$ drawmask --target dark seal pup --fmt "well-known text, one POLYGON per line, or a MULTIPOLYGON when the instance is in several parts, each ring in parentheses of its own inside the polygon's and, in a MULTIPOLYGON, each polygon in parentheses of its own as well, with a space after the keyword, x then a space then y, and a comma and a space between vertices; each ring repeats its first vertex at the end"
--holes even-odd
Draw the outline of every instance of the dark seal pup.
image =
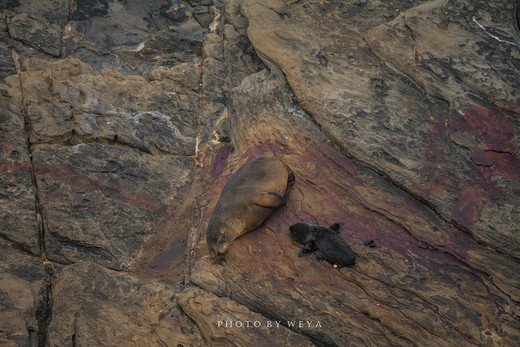
POLYGON ((351 266, 355 264, 356 256, 352 249, 343 238, 339 236, 339 232, 344 223, 334 223, 329 228, 311 225, 304 223, 298 223, 290 227, 290 231, 295 240, 304 245, 298 255, 303 256, 308 255, 314 252, 319 252, 323 259, 335 265, 344 266, 351 266))
POLYGON ((287 165, 277 158, 269 157, 261 157, 248 162, 233 174, 224 187, 208 225, 206 236, 207 244, 219 255, 225 253, 232 241, 242 235, 259 227, 266 218, 277 208, 284 206, 288 198, 288 194, 295 181, 294 175, 287 165))

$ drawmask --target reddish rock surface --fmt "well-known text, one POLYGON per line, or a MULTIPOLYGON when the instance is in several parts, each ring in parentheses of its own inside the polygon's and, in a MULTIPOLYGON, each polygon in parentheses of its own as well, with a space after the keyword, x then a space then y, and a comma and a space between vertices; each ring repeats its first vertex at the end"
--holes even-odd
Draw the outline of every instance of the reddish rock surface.
POLYGON ((512 346, 520 344, 520 165, 519 157, 520 35, 519 2, 483 2, 463 0, 353 1, 226 0, 81 1, 13 0, 0 6, 0 344, 9 346, 156 345, 179 346, 306 345, 329 346, 368 345, 512 346), (297 179, 286 206, 275 211, 259 228, 235 240, 224 257, 217 258, 205 242, 206 227, 225 182, 240 166, 259 156, 277 156, 293 170, 297 179), (345 222, 340 234, 358 255, 354 267, 336 268, 315 256, 297 257, 301 246, 290 237, 289 226, 299 222, 323 225, 345 222), (375 248, 364 244, 374 239, 375 248))

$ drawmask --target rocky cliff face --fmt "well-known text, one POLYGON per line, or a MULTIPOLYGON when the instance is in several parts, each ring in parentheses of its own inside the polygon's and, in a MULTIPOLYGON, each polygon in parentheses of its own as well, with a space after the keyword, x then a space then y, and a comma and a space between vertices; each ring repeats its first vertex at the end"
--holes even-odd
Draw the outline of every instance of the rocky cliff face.
POLYGON ((520 343, 520 2, 512 1, 487 2, 468 0, 403 1, 179 0, 13 1, 0 3, 0 344, 10 346, 165 345, 169 346, 386 345, 516 345, 520 343), (205 242, 205 230, 221 190, 230 175, 249 160, 260 155, 277 156, 289 165, 297 177, 287 205, 273 213, 260 228, 236 240, 224 257, 217 259, 205 242), (358 255, 356 266, 337 269, 314 257, 298 258, 299 245, 290 238, 289 226, 298 222, 326 225, 345 221, 341 235, 358 255))

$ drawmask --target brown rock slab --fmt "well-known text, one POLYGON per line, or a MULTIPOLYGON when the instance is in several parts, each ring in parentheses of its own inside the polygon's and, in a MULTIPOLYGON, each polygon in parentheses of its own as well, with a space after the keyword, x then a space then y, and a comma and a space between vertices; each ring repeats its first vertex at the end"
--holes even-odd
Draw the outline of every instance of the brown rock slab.
MULTIPOLYGON (((30 59, 24 63, 25 72, 7 78, 4 92, 6 134, 14 139, 5 149, 6 157, 18 152, 19 160, 9 159, 3 172, 10 180, 26 180, 24 194, 19 183, 12 187, 21 191, 5 196, 20 205, 20 213, 13 214, 5 212, 5 221, 13 225, 4 232, 13 241, 22 243, 36 252, 42 246, 48 258, 63 263, 68 263, 89 259, 114 269, 127 269, 134 264, 143 242, 153 236, 161 235, 162 243, 171 241, 171 235, 164 226, 170 221, 183 217, 177 206, 184 204, 182 196, 189 190, 194 162, 190 155, 195 154, 197 117, 187 117, 196 111, 198 69, 191 64, 185 64, 172 68, 158 68, 150 82, 139 76, 126 76, 112 69, 98 72, 88 65, 74 58, 68 58, 51 64, 39 59, 30 59), (24 234, 13 232, 25 224, 19 224, 23 209, 35 214, 35 193, 43 209, 42 224, 43 246, 38 244, 38 229, 33 228, 34 238, 24 235, 32 229, 24 228, 24 234), (38 191, 29 195, 31 166, 34 167, 38 191), (32 163, 27 159, 31 151, 32 163), (181 71, 189 72, 184 78, 181 71), (21 115, 25 114, 26 124, 21 115)), ((174 239, 185 239, 186 231, 180 226, 174 239)))
POLYGON ((50 278, 41 259, 16 250, 13 244, 0 239, 0 346, 28 346, 43 343, 45 336, 45 326, 46 314, 45 310, 47 290, 50 278))
MULTIPOLYGON (((320 321, 321 327, 289 327, 295 331, 308 337, 317 345, 338 346, 357 344, 421 344, 458 345, 514 343, 519 340, 518 293, 520 285, 514 273, 518 272, 518 262, 479 244, 463 231, 447 223, 427 206, 361 164, 346 158, 316 131, 309 116, 294 106, 290 92, 271 75, 264 72, 249 77, 232 92, 229 117, 230 131, 235 152, 229 156, 228 163, 215 178, 208 195, 210 200, 203 213, 201 229, 206 225, 220 191, 232 172, 249 160, 262 155, 274 155, 285 161, 296 175, 296 182, 286 206, 270 216, 260 228, 235 240, 223 259, 216 259, 203 239, 195 249, 192 261, 191 282, 220 296, 228 297, 272 320, 292 321, 297 320, 320 321), (290 237, 289 226, 298 222, 328 225, 334 222, 345 222, 341 235, 351 245, 358 258, 355 267, 338 269, 314 257, 298 258, 300 247, 290 237), (376 248, 367 247, 363 241, 375 239, 376 248)), ((221 166, 217 151, 214 156, 215 165, 221 166)))
POLYGON ((367 33, 367 40, 370 46, 379 57, 395 65, 399 70, 408 75, 425 89, 429 94, 438 95, 457 106, 466 104, 468 94, 495 102, 499 100, 504 104, 517 103, 519 92, 514 79, 508 74, 519 67, 519 58, 515 52, 520 46, 515 42, 515 31, 518 32, 518 24, 514 20, 515 5, 511 3, 502 5, 491 3, 466 5, 456 1, 438 0, 426 2, 401 13, 393 20, 371 29, 367 33), (513 54, 512 59, 502 59, 513 54), (456 11, 459 16, 451 17, 456 11))
MULTIPOLYGON (((512 256, 518 258, 520 247, 517 230, 520 222, 515 206, 519 206, 519 182, 516 174, 512 174, 519 166, 518 153, 519 143, 515 134, 519 128, 515 107, 520 94, 517 81, 510 73, 520 68, 520 58, 516 52, 510 60, 511 53, 519 51, 520 44, 514 42, 514 33, 518 24, 504 19, 515 10, 513 4, 502 6, 487 4, 478 7, 478 14, 451 1, 433 1, 406 11, 389 23, 378 26, 367 33, 367 39, 374 52, 380 57, 398 67, 401 72, 409 76, 430 94, 448 101, 453 109, 448 113, 447 126, 436 125, 430 139, 448 136, 450 142, 428 152, 425 168, 430 172, 433 165, 454 173, 454 177, 443 184, 456 188, 451 198, 443 197, 443 204, 451 202, 452 206, 444 213, 450 216, 452 222, 469 231, 476 239, 512 256), (454 162, 456 157, 450 153, 457 146, 468 150, 458 155, 468 169, 461 176, 454 162), (449 16, 454 11, 458 11, 457 19, 452 21, 449 16), (439 156, 432 153, 440 149, 444 155, 439 156), (501 32, 500 37, 491 33, 501 32), (474 163, 467 163, 468 156, 474 163), (489 218, 490 214, 495 214, 496 218, 489 218), (442 164, 447 158, 449 165, 442 164)), ((433 197, 440 195, 434 188, 422 182, 421 187, 433 197)))
POLYGON ((114 269, 129 269, 134 263, 141 247, 146 238, 152 235, 162 223, 169 223, 183 216, 174 208, 182 203, 180 194, 191 183, 190 172, 191 158, 168 156, 157 158, 140 154, 129 148, 92 143, 73 146, 47 145, 36 145, 33 151, 35 168, 46 224, 46 249, 48 258, 67 263, 89 259, 114 269))
MULTIPOLYGON (((58 142, 78 143, 99 140, 122 143, 149 153, 191 155, 195 152, 197 117, 187 117, 196 111, 197 93, 193 81, 199 73, 193 64, 185 64, 169 69, 164 69, 152 74, 152 82, 138 76, 126 76, 113 69, 108 69, 98 72, 88 65, 75 58, 68 58, 51 64, 38 59, 30 59, 23 64, 27 71, 20 73, 29 122, 31 123, 31 142, 58 142), (186 78, 180 79, 181 70, 186 72, 186 78)), ((20 82, 16 75, 7 79, 7 84, 13 88, 19 88, 20 82)), ((19 100, 10 101, 15 105, 19 100)))
POLYGON ((147 76, 158 66, 171 67, 182 62, 190 62, 200 57, 202 41, 208 30, 202 27, 193 17, 191 7, 180 1, 173 2, 165 0, 143 1, 134 1, 123 3, 102 0, 75 3, 70 12, 70 20, 64 30, 64 51, 67 56, 74 56, 90 64, 99 70, 106 68, 114 68, 126 74, 132 74, 147 76))
MULTIPOLYGON (((314 119, 329 138, 348 156, 380 173, 418 199, 424 201, 445 220, 470 233, 476 240, 519 260, 520 254, 516 205, 519 206, 519 185, 503 167, 518 167, 518 142, 509 129, 519 129, 518 120, 513 114, 518 96, 518 74, 510 74, 520 68, 518 44, 513 42, 518 28, 513 21, 502 22, 500 18, 513 18, 513 3, 505 7, 488 3, 465 6, 455 1, 430 1, 404 11, 389 23, 382 17, 369 18, 361 12, 349 14, 342 1, 310 4, 286 1, 252 2, 244 2, 243 13, 249 21, 248 34, 256 51, 272 70, 281 72, 290 85, 298 102, 314 119), (507 152, 491 175, 483 177, 479 169, 471 160, 468 147, 507 152), (482 17, 490 33, 499 30, 508 33, 503 39, 514 43, 500 42, 477 25, 482 17), (456 134, 452 127, 459 114, 469 124, 464 131, 472 136, 456 134), (501 211, 496 219, 489 219, 490 210, 501 211), (507 182, 508 191, 495 182, 507 182), (505 124, 500 129, 492 124, 505 124), (451 21, 455 13, 458 19, 451 21), (479 18, 473 15, 478 10, 479 18)), ((387 5, 374 5, 378 11, 387 5)))
MULTIPOLYGON (((114 68, 124 73, 147 76, 158 66, 171 67, 181 62, 190 62, 200 57, 202 41, 208 30, 202 27, 193 17, 191 8, 184 3, 185 16, 179 15, 180 9, 167 0, 137 1, 122 3, 103 0, 95 1, 72 2, 68 0, 29 0, 9 2, 1 5, 1 9, 8 9, 6 18, 15 20, 10 24, 10 33, 5 41, 7 46, 5 52, 10 54, 11 48, 15 48, 17 52, 24 60, 31 57, 38 57, 50 60, 60 56, 75 56, 90 64, 99 70, 106 68, 114 68)), ((0 34, 0 55, 4 56, 3 40, 0 34)), ((4 18, 0 18, 0 32, 3 32, 4 18)), ((214 8, 204 7, 210 12, 214 8)))
POLYGON ((511 346, 520 344, 519 215, 519 43, 518 7, 517 3, 455 0, 335 1, 303 2, 290 0, 200 1, 91 1, 9 0, 0 6, 0 118, 0 345, 246 345, 313 344, 321 346, 370 345, 468 345, 511 346), (274 212, 261 227, 237 239, 223 258, 216 258, 204 242, 207 223, 226 180, 243 164, 259 156, 277 156, 296 173, 296 183, 286 206, 274 212), (357 254, 357 264, 348 268, 334 268, 316 255, 298 258, 300 247, 290 236, 289 226, 298 222, 326 225, 345 222, 340 234, 357 254), (219 320, 236 322, 233 327, 218 327, 219 320), (280 329, 267 329, 267 321, 281 323, 280 329), (253 329, 240 330, 238 320, 253 329))
POLYGON ((40 250, 39 237, 39 227, 36 215, 36 208, 35 193, 31 176, 31 164, 28 149, 27 136, 24 129, 24 121, 19 109, 10 105, 8 95, 19 97, 17 90, 2 86, 0 100, 0 236, 11 241, 15 244, 33 254, 39 254, 40 250))
POLYGON ((202 337, 195 326, 175 303, 176 297, 180 290, 178 285, 158 279, 150 280, 140 279, 129 274, 119 273, 91 263, 79 263, 67 267, 60 273, 52 291, 54 303, 51 320, 48 329, 48 344, 58 346, 69 345, 112 346, 116 345, 155 346, 199 346, 203 344, 202 337))
MULTIPOLYGON (((243 345, 266 346, 280 345, 303 346, 315 346, 307 338, 294 332, 282 325, 280 321, 272 321, 261 315, 256 313, 228 298, 221 298, 211 293, 196 287, 189 287, 178 296, 178 303, 182 308, 198 326, 207 344, 213 346, 243 345)), ((308 322, 301 322, 307 326, 308 322)), ((318 322, 312 322, 314 326, 318 322)))

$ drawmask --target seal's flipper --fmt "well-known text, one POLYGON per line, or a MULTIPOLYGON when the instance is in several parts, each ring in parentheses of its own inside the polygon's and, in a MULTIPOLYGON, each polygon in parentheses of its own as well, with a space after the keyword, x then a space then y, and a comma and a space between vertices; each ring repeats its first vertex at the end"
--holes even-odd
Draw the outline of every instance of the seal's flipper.
POLYGON ((338 222, 340 223, 335 223, 329 226, 329 230, 330 229, 336 233, 340 233, 339 232, 344 224, 343 222, 338 222))
POLYGON ((309 242, 311 243, 308 243, 302 248, 298 254, 298 257, 301 257, 310 255, 317 250, 316 246, 315 246, 314 242, 309 242))
POLYGON ((286 192, 284 196, 291 190, 295 183, 295 177, 293 173, 291 172, 290 171, 287 183, 286 192))
POLYGON ((286 203, 288 199, 289 195, 289 189, 288 192, 287 190, 281 199, 281 206, 284 206, 286 203))
POLYGON ((284 206, 288 197, 288 192, 282 198, 278 193, 274 192, 259 192, 255 198, 253 202, 255 205, 266 208, 275 209, 284 206))

